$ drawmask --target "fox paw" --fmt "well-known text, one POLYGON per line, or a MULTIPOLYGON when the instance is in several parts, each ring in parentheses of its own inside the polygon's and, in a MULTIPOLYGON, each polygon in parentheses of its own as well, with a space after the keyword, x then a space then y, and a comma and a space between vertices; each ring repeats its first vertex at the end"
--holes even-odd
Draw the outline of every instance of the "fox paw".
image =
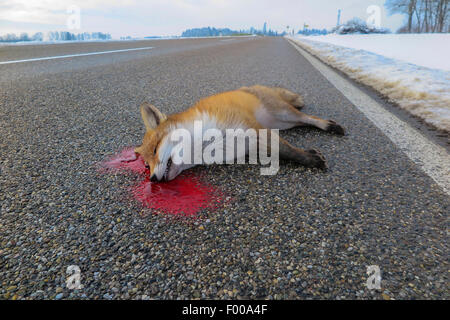
POLYGON ((326 129, 327 132, 334 133, 340 135, 345 135, 345 130, 342 126, 338 124, 334 121, 332 120, 328 120, 328 125, 326 129))
POLYGON ((308 167, 318 168, 321 169, 326 170, 328 167, 325 159, 321 152, 315 149, 305 151, 310 155, 310 159, 308 167))

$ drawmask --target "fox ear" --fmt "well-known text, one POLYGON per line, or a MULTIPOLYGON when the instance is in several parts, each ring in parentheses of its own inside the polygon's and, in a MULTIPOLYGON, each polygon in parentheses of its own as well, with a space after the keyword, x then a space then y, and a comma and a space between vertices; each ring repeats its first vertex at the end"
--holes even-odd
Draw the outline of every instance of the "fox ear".
POLYGON ((147 130, 155 129, 159 124, 167 119, 167 117, 162 113, 154 106, 149 103, 145 102, 140 106, 141 115, 147 130))

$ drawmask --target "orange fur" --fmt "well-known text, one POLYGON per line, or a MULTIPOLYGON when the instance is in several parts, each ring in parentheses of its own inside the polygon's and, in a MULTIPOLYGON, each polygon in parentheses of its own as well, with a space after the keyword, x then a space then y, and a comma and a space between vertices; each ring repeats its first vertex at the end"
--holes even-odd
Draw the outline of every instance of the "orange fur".
MULTIPOLYGON (((306 115, 298 110, 304 106, 302 97, 283 88, 273 88, 256 85, 251 87, 244 87, 240 89, 221 93, 202 99, 185 111, 168 116, 163 115, 155 106, 145 103, 141 106, 141 112, 147 129, 142 145, 136 148, 135 152, 141 155, 150 167, 151 175, 161 160, 160 144, 163 140, 173 129, 202 119, 202 115, 207 115, 209 119, 221 128, 232 128, 239 126, 247 129, 252 128, 257 130, 265 128, 282 130, 305 125, 314 126, 326 131, 344 134, 344 129, 333 121, 306 115)), ((280 138, 280 156, 290 160, 296 161, 306 166, 325 167, 325 161, 318 151, 308 152, 292 146, 286 141, 280 138)))

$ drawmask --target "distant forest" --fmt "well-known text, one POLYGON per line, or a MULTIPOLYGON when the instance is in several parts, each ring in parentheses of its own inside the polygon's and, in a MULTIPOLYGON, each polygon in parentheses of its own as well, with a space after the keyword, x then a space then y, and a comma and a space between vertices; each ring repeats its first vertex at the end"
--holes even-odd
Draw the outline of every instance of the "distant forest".
POLYGON ((313 29, 304 28, 303 30, 299 30, 297 33, 297 34, 308 35, 325 35, 329 32, 325 29, 317 29, 311 28, 313 29))
POLYGON ((266 30, 266 23, 263 30, 258 30, 252 27, 252 28, 245 30, 232 30, 228 28, 214 28, 209 27, 197 28, 189 29, 182 32, 181 37, 207 37, 222 36, 245 35, 259 35, 276 36, 285 35, 285 33, 279 33, 275 31, 270 30, 266 30))
POLYGON ((26 33, 21 33, 18 37, 15 33, 10 33, 0 37, 0 42, 15 42, 38 41, 73 41, 96 40, 107 40, 111 39, 111 35, 107 33, 98 32, 86 33, 88 32, 76 34, 64 31, 53 31, 46 34, 38 32, 30 36, 26 33))

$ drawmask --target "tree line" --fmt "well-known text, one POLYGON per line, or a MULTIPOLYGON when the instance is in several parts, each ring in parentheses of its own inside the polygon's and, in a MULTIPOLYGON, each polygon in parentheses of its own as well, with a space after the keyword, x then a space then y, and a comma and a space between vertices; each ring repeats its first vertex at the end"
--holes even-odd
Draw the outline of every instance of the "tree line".
POLYGON ((107 33, 97 32, 87 33, 89 32, 80 33, 76 34, 65 31, 50 31, 45 36, 42 32, 38 32, 30 36, 28 33, 22 33, 19 35, 13 34, 15 33, 10 33, 0 37, 0 42, 12 42, 35 41, 74 41, 97 40, 111 40, 111 35, 107 33))
POLYGON ((319 29, 311 28, 313 29, 305 28, 303 30, 299 30, 297 33, 297 34, 308 35, 324 35, 328 34, 328 31, 325 29, 319 29))
POLYGON ((258 30, 252 27, 246 30, 233 30, 226 28, 202 27, 204 28, 198 28, 188 29, 182 32, 181 37, 200 37, 221 36, 244 35, 252 35, 250 34, 261 35, 274 36, 285 35, 283 34, 279 34, 278 32, 270 30, 258 30))
POLYGON ((449 16, 450 7, 449 0, 387 0, 385 4, 386 7, 391 14, 405 14, 407 17, 407 23, 397 32, 406 33, 437 33, 450 32, 450 14, 449 16))
POLYGON ((217 28, 205 27, 203 28, 198 28, 188 29, 182 32, 181 37, 200 37, 219 36, 228 36, 238 32, 232 30, 228 28, 217 28))

